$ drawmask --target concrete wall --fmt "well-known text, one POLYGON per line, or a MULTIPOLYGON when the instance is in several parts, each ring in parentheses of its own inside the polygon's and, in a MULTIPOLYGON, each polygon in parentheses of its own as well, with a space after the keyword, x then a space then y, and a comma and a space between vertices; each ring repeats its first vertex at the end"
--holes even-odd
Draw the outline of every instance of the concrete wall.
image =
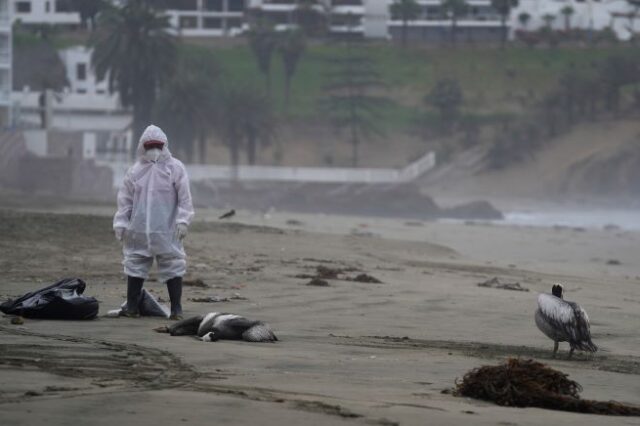
POLYGON ((19 160, 28 153, 22 132, 12 131, 5 131, 0 133, 0 186, 5 186, 14 187, 17 185, 19 166, 19 160))
MULTIPOLYGON (((436 163, 435 153, 429 152, 419 159, 402 169, 360 168, 300 167, 243 166, 235 168, 228 166, 206 165, 186 165, 191 181, 205 181, 209 180, 226 181, 236 179, 240 181, 273 182, 291 182, 340 183, 392 183, 411 182, 434 167, 436 163)), ((107 162, 98 162, 109 167, 113 172, 113 184, 116 188, 120 186, 129 165, 125 163, 107 162)))
POLYGON ((25 156, 19 162, 19 188, 26 192, 31 192, 79 198, 104 199, 111 196, 113 192, 112 180, 113 181, 112 171, 107 167, 98 166, 93 160, 86 160, 69 157, 56 158, 46 157, 25 156))

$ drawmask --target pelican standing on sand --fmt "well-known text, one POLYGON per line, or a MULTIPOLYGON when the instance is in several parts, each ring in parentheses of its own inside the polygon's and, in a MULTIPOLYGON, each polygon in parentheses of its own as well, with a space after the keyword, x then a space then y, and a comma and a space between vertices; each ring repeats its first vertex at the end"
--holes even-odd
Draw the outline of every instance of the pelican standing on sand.
POLYGON ((553 357, 555 358, 559 346, 559 342, 568 342, 570 345, 570 350, 568 358, 570 359, 575 349, 591 352, 597 352, 597 347, 591 340, 589 319, 586 312, 581 306, 574 302, 565 301, 563 298, 563 286, 559 284, 555 284, 552 288, 552 294, 543 293, 538 296, 538 308, 535 313, 535 321, 538 328, 548 337, 554 341, 554 346, 553 357))

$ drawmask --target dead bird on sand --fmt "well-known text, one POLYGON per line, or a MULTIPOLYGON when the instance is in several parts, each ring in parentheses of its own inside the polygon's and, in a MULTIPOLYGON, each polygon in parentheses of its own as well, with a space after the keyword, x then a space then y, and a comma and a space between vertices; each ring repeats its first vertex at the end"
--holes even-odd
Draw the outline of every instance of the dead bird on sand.
POLYGON ((168 333, 173 336, 191 335, 195 335, 205 342, 214 342, 220 340, 244 340, 250 342, 274 342, 278 340, 268 324, 261 321, 250 320, 242 316, 228 313, 211 312, 205 315, 201 315, 189 318, 164 327, 158 328, 154 331, 168 333))
POLYGON ((535 321, 538 328, 548 337, 554 341, 554 347, 553 356, 555 357, 559 346, 559 342, 568 342, 570 345, 569 359, 571 357, 575 349, 591 352, 597 352, 597 347, 591 340, 589 319, 585 310, 576 303, 563 300, 563 285, 557 284, 552 286, 552 294, 543 293, 538 296, 538 308, 535 314, 535 321))

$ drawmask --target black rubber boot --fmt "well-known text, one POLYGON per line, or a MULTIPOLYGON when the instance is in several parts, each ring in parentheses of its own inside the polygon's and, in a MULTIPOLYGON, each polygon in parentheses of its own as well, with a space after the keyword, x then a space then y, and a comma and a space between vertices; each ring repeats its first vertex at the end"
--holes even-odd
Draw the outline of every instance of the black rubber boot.
POLYGON ((136 318, 140 316, 139 309, 139 304, 141 296, 141 293, 144 282, 144 278, 128 276, 127 279, 127 304, 126 309, 121 312, 124 316, 136 318))
POLYGON ((171 314, 170 319, 174 320, 178 320, 182 319, 182 308, 181 304, 182 288, 182 277, 175 277, 167 281, 167 287, 169 295, 171 307, 171 314))

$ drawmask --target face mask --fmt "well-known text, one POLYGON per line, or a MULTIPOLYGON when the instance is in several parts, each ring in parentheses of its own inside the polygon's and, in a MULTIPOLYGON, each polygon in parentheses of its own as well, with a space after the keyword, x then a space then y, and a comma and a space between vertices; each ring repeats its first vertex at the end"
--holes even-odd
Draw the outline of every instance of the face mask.
POLYGON ((154 162, 156 162, 160 156, 162 152, 162 150, 157 148, 152 148, 148 150, 147 150, 144 155, 147 160, 154 162))

